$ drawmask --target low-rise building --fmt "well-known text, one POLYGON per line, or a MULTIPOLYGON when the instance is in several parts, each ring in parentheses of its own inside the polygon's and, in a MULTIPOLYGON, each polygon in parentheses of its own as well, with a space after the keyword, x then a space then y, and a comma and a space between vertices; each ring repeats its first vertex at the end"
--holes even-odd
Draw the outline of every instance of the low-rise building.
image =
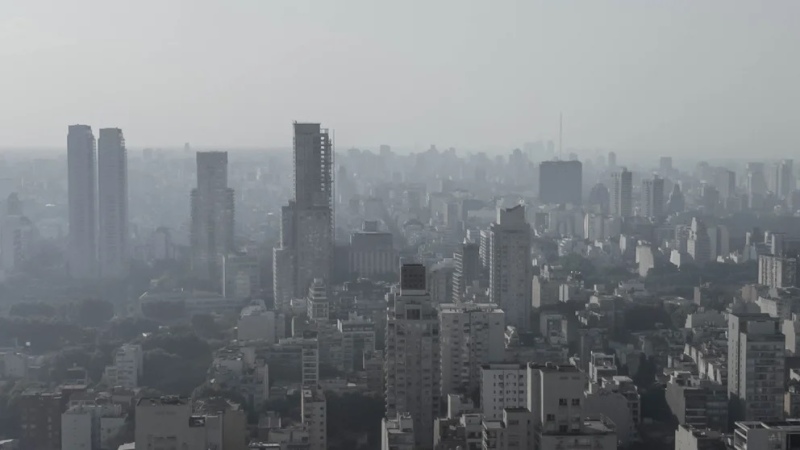
POLYGON ((382 423, 381 446, 381 450, 415 450, 414 426, 412 417, 408 414, 401 414, 394 417, 383 419, 382 423))

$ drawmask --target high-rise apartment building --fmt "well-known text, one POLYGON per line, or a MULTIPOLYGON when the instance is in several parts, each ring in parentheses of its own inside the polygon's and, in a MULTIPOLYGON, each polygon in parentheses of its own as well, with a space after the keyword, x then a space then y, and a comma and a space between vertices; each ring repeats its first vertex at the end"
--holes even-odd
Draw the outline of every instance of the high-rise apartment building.
POLYGON ((728 371, 727 375, 728 391, 732 407, 730 413, 735 419, 751 421, 774 421, 783 419, 783 401, 785 390, 784 370, 785 364, 785 342, 779 320, 771 317, 767 314, 731 313, 729 317, 728 334, 728 371))
POLYGON ((98 259, 101 278, 121 278, 127 275, 129 258, 128 237, 128 183, 127 152, 122 131, 118 128, 107 128, 99 130, 98 151, 98 216, 99 220, 98 259))
POLYGON ((530 324, 532 265, 530 252, 531 246, 531 229, 525 218, 525 208, 521 204, 511 208, 498 209, 496 222, 491 225, 489 232, 489 294, 490 302, 499 306, 506 314, 506 323, 515 327, 521 331, 528 331, 530 324))
POLYGON ((663 217, 664 213, 665 200, 664 187, 664 179, 656 176, 652 179, 645 180, 642 185, 642 193, 643 205, 642 212, 645 217, 657 219, 663 217))
POLYGON ((539 182, 539 198, 542 203, 549 204, 567 204, 580 205, 582 198, 582 163, 579 161, 545 161, 540 163, 539 182))
POLYGON ((784 199, 788 197, 790 193, 796 189, 796 183, 793 168, 793 160, 789 159, 785 159, 776 164, 775 175, 775 193, 780 199, 784 199))
POLYGON ((95 139, 90 126, 86 125, 70 125, 68 131, 67 145, 68 179, 69 227, 68 270, 71 277, 81 279, 89 279, 98 277, 97 254, 96 176, 96 154, 95 139))
POLYGON ((453 275, 453 303, 459 303, 463 301, 467 288, 471 286, 474 282, 479 280, 482 268, 480 257, 480 248, 479 244, 465 241, 458 247, 454 253, 454 261, 455 269, 453 275))
POLYGON ((234 191, 228 187, 228 152, 198 152, 196 156, 197 170, 197 187, 191 191, 191 235, 192 273, 195 278, 219 285, 222 278, 222 258, 234 249, 234 191))
POLYGON ((758 264, 758 283, 773 288, 777 288, 800 287, 800 266, 796 257, 784 256, 778 256, 771 254, 759 255, 758 264))
POLYGON ((329 283, 333 264, 333 144, 327 129, 322 129, 319 123, 294 123, 294 200, 282 209, 281 246, 275 250, 273 263, 275 298, 276 304, 284 305, 298 294, 302 295, 317 277, 329 283))
POLYGON ((413 419, 413 426, 416 448, 420 449, 431 448, 433 441, 433 423, 439 412, 441 395, 440 344, 438 314, 426 289, 426 267, 418 264, 407 264, 402 266, 399 289, 387 294, 388 308, 387 314, 385 374, 386 380, 386 418, 393 418, 404 413, 409 413, 413 419))
POLYGON ((633 216, 632 193, 632 173, 623 167, 620 172, 612 173, 611 211, 612 215, 617 217, 626 218, 633 216))
POLYGON ((365 354, 373 354, 375 351, 375 343, 376 339, 375 330, 376 327, 374 322, 368 318, 360 317, 354 313, 351 313, 347 319, 341 319, 337 320, 337 326, 342 338, 342 359, 345 372, 351 373, 364 369, 364 364, 365 354))
POLYGON ((439 308, 441 351, 441 378, 442 397, 459 392, 473 392, 480 388, 480 369, 483 364, 503 361, 505 349, 505 313, 494 304, 440 304, 439 308))
POLYGON ((327 410, 326 399, 323 393, 319 390, 315 388, 304 388, 302 392, 301 403, 301 416, 304 429, 308 432, 309 438, 308 450, 327 450, 327 410))
POLYGON ((707 228, 704 222, 700 221, 695 217, 692 221, 690 236, 688 240, 687 249, 688 253, 694 260, 695 264, 705 264, 711 260, 711 255, 710 240, 707 228))
POLYGON ((481 411, 485 419, 492 420, 498 420, 502 418, 503 410, 510 408, 526 407, 528 399, 527 368, 526 364, 512 363, 493 363, 480 366, 481 377, 480 398, 481 411))

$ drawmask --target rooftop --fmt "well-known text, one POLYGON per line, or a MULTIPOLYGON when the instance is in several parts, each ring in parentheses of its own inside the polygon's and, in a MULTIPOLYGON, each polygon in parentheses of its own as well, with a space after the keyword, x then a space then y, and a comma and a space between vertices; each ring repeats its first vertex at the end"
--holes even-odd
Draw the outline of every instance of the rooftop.
POLYGON ((137 402, 137 406, 176 406, 185 405, 189 404, 189 399, 185 397, 173 396, 161 396, 163 397, 158 397, 142 398, 137 402))

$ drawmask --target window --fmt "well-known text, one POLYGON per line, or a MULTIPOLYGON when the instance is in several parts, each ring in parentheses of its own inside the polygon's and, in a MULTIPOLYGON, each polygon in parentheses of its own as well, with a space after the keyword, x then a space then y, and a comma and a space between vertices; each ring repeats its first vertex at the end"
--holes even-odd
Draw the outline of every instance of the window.
POLYGON ((547 414, 546 419, 547 422, 551 422, 555 421, 555 415, 553 414, 547 414))
POLYGON ((574 399, 572 399, 572 406, 580 406, 580 399, 578 398, 574 399))
POLYGON ((567 406, 567 399, 565 398, 560 398, 559 401, 559 406, 567 406))

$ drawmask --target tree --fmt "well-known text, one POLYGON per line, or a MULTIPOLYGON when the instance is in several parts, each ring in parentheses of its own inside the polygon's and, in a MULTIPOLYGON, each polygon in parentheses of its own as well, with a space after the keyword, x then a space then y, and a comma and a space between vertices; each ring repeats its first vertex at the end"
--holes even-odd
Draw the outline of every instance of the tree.
POLYGON ((326 393, 328 413, 328 438, 331 448, 341 448, 355 449, 358 436, 366 433, 368 437, 368 448, 374 448, 380 442, 380 425, 384 412, 384 403, 381 397, 368 396, 360 394, 348 394, 340 395, 332 393, 326 393))
POLYGON ((170 321, 180 319, 186 317, 186 312, 185 303, 182 301, 170 302, 172 301, 157 301, 153 302, 148 302, 142 305, 142 312, 147 317, 156 320, 170 321))
POLYGON ((220 339, 223 335, 223 331, 222 331, 212 315, 208 314, 194 314, 191 320, 193 331, 199 336, 209 339, 220 339))
POLYGON ((127 342, 141 337, 146 333, 153 333, 159 330, 159 325, 155 322, 148 319, 127 317, 111 321, 103 332, 102 337, 104 341, 120 341, 127 342))
POLYGON ((85 299, 78 304, 77 309, 77 320, 81 325, 93 327, 98 327, 106 323, 114 317, 114 308, 113 304, 105 300, 95 299, 85 299))
POLYGON ((157 333, 140 340, 144 353, 144 373, 142 379, 143 385, 169 394, 190 395, 196 387, 200 386, 205 380, 207 371, 212 359, 211 350, 207 342, 190 333, 175 334, 171 333, 157 333))
POLYGON ((24 317, 38 317, 51 318, 56 315, 56 310, 52 305, 42 302, 26 303, 17 303, 11 306, 9 312, 9 316, 24 317))

